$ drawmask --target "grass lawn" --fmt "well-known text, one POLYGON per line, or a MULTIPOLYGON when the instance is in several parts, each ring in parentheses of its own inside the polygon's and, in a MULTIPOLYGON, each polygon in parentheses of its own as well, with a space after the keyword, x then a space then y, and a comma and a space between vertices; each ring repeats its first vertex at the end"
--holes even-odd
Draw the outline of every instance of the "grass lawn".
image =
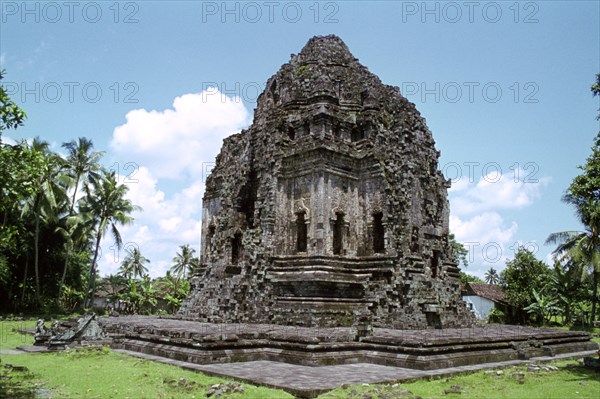
MULTIPOLYGON (((192 398, 205 398, 207 393, 213 385, 220 384, 225 392, 222 397, 234 399, 239 398, 257 399, 274 398, 290 399, 294 397, 283 391, 234 382, 228 379, 208 376, 203 374, 184 370, 174 366, 142 360, 114 352, 107 348, 90 350, 70 351, 46 354, 34 354, 0 355, 2 374, 13 377, 11 381, 19 383, 21 387, 32 388, 34 391, 40 389, 50 398, 192 398), (29 372, 21 372, 4 368, 6 364, 28 367, 29 372)), ((0 349, 12 349, 18 346, 33 345, 33 336, 15 333, 12 329, 35 328, 35 320, 29 321, 0 321, 0 349)), ((0 379, 0 398, 15 395, 13 390, 8 394, 1 385, 4 380, 0 379)), ((26 391, 16 397, 31 398, 26 391)))
POLYGON ((367 399, 392 398, 415 399, 419 397, 425 399, 443 398, 504 399, 564 399, 577 398, 596 399, 600 398, 600 373, 592 370, 586 369, 579 365, 577 360, 551 362, 559 371, 543 371, 527 372, 527 366, 518 366, 494 370, 501 371, 500 376, 495 373, 482 371, 474 373, 426 381, 422 380, 410 383, 364 386, 360 385, 337 389, 319 397, 319 399, 340 399, 344 398, 367 399))
POLYGON ((282 391, 244 384, 231 384, 231 380, 215 377, 211 377, 198 373, 183 370, 176 367, 139 359, 113 352, 108 349, 100 350, 52 354, 26 354, 2 356, 2 362, 27 367, 34 377, 29 383, 38 383, 42 382, 50 397, 59 398, 204 398, 212 385, 230 383, 230 387, 243 388, 243 392, 233 392, 222 395, 232 399, 239 398, 259 399, 270 398, 293 398, 293 396, 282 391))
POLYGON ((16 348, 18 346, 25 346, 32 345, 34 341, 32 335, 24 335, 13 332, 12 330, 28 328, 30 329, 35 328, 36 322, 35 320, 29 320, 27 321, 0 321, 0 350, 16 348))
MULTIPOLYGON (((13 376, 12 382, 18 382, 21 387, 29 387, 44 393, 44 397, 59 398, 205 398, 213 385, 218 384, 228 389, 221 398, 253 398, 260 399, 293 398, 290 394, 277 390, 253 386, 218 377, 212 377, 163 364, 142 360, 117 353, 106 348, 92 350, 70 351, 48 354, 1 355, 1 363, 27 367, 30 372, 21 372, 0 367, 0 374, 13 376)), ((527 365, 501 369, 500 373, 483 371, 470 374, 427 381, 423 380, 405 384, 357 385, 340 388, 320 396, 319 399, 340 399, 344 398, 367 399, 466 398, 481 399, 489 398, 526 399, 538 399, 600 398, 600 373, 583 368, 576 360, 552 362, 559 370, 527 372, 527 365)), ((33 328, 36 321, 16 322, 2 321, 0 325, 0 349, 9 349, 21 345, 31 345, 32 336, 23 336, 12 332, 12 328, 33 328)), ((3 393, 2 383, 8 379, 0 379, 0 396, 29 398, 26 391, 20 396, 3 393)))

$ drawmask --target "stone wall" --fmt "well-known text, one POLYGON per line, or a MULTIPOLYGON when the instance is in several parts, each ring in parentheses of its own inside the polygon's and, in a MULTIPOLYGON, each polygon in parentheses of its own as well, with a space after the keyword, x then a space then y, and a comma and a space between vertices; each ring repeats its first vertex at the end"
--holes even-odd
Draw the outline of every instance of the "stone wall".
POLYGON ((306 326, 346 326, 360 324, 401 328, 435 328, 472 325, 473 319, 460 297, 457 267, 448 240, 448 183, 438 169, 438 154, 431 134, 415 106, 402 97, 398 88, 384 85, 352 56, 344 43, 336 36, 315 37, 268 81, 265 92, 260 95, 252 127, 226 139, 207 184, 203 205, 202 240, 202 266, 192 279, 192 291, 179 312, 179 316, 213 322, 237 322, 270 323, 306 326))

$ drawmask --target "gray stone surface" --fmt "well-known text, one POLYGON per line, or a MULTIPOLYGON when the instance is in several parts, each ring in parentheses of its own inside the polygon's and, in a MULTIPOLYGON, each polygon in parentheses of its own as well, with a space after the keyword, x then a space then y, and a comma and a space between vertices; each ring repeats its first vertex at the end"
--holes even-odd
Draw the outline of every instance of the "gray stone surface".
POLYGON ((0 349, 0 355, 14 355, 26 353, 28 353, 24 351, 19 349, 0 349))
POLYGON ((34 345, 32 346, 20 346, 16 348, 17 354, 28 353, 43 353, 52 352, 45 346, 34 345))
POLYGON ((203 201, 201 267, 191 281, 193 290, 179 311, 180 317, 215 323, 234 322, 330 327, 357 326, 360 334, 367 335, 372 327, 408 329, 466 327, 475 321, 460 298, 458 270, 448 239, 448 183, 438 168, 439 152, 424 119, 412 104, 401 95, 398 88, 385 85, 353 56, 341 39, 335 36, 311 38, 305 47, 268 80, 265 91, 259 96, 252 126, 226 139, 207 182, 203 201))
POLYGON ((546 357, 534 358, 527 360, 517 360, 439 369, 427 371, 362 363, 356 364, 315 367, 302 366, 270 361, 254 361, 238 363, 227 363, 207 365, 202 365, 124 350, 116 350, 118 352, 145 359, 170 364, 190 370, 198 371, 217 376, 230 377, 256 384, 282 389, 301 397, 310 398, 339 387, 343 384, 352 384, 398 382, 403 382, 416 379, 447 376, 492 368, 504 367, 530 363, 538 363, 553 360, 569 358, 580 358, 591 354, 591 351, 560 355, 553 358, 546 357))

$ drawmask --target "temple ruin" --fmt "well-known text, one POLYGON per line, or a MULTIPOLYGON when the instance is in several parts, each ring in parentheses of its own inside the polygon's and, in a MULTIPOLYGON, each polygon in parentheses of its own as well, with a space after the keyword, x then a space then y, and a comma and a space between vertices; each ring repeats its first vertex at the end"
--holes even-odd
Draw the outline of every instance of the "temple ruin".
POLYGON ((337 36, 312 37, 302 51, 270 78, 258 102, 252 127, 225 139, 215 166, 208 179, 203 204, 201 266, 191 279, 192 290, 176 317, 138 316, 105 317, 99 320, 114 349, 198 371, 285 389, 296 397, 313 398, 344 383, 394 382, 432 376, 421 370, 437 370, 435 375, 448 375, 463 371, 499 366, 499 362, 519 364, 593 354, 599 347, 586 332, 504 325, 477 325, 459 294, 459 273, 448 239, 448 183, 438 169, 439 153, 423 118, 395 87, 386 86, 357 61, 337 36))
POLYGON ((449 183, 438 169, 439 152, 423 117, 396 87, 385 85, 353 56, 340 38, 332 35, 311 38, 305 47, 268 80, 265 91, 259 96, 252 126, 226 139, 207 182, 203 201, 201 267, 192 278, 192 291, 179 312, 181 318, 217 323, 263 323, 312 327, 356 326, 364 323, 377 327, 409 329, 463 327, 472 325, 473 317, 461 299, 459 289, 459 272, 448 238, 449 209, 447 195, 449 183))

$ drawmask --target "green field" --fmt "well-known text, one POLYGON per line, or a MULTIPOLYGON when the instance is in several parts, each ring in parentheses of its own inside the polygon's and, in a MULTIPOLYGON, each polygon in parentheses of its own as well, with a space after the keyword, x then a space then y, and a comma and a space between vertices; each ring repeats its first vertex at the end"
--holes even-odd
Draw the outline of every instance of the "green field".
MULTIPOLYGON (((293 396, 283 391, 254 386, 183 370, 173 366, 142 360, 114 352, 107 348, 44 354, 1 355, 2 372, 12 379, 0 378, 0 397, 17 397, 13 391, 7 393, 7 385, 29 388, 45 397, 62 398, 205 398, 213 385, 220 384, 223 398, 254 398, 259 399, 292 398, 293 396), (3 366, 7 364, 27 367, 28 372, 10 370, 3 366)), ((477 399, 494 398, 527 399, 600 398, 600 373, 583 368, 576 360, 552 362, 558 371, 527 371, 527 365, 502 369, 500 373, 485 371, 428 381, 423 380, 402 384, 362 385, 342 387, 320 396, 321 399, 354 398, 358 399, 429 398, 470 398, 477 399)), ((5 322, 0 322, 0 349, 7 349, 31 344, 31 336, 23 336, 12 332, 12 328, 32 328, 36 322, 5 322)), ((20 397, 30 397, 25 389, 20 397)))
POLYGON ((410 383, 394 385, 352 386, 344 389, 340 388, 321 396, 320 399, 363 398, 402 398, 411 399, 419 397, 429 398, 518 399, 549 399, 582 398, 596 399, 600 398, 600 373, 583 368, 576 360, 554 362, 549 364, 558 367, 558 371, 543 371, 527 372, 527 366, 523 366, 495 369, 493 373, 484 371, 452 377, 426 381, 422 380, 410 383))

